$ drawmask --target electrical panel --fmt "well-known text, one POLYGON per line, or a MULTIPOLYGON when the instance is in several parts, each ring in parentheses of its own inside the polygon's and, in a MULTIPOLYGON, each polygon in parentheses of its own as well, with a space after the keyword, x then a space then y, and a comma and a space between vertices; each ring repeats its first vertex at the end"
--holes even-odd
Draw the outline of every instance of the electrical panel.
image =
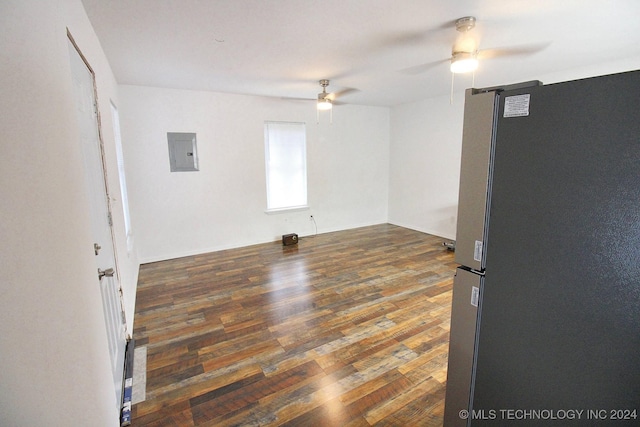
POLYGON ((198 163, 196 137, 196 133, 182 133, 168 132, 167 134, 169 151, 170 167, 171 172, 198 171, 198 163))

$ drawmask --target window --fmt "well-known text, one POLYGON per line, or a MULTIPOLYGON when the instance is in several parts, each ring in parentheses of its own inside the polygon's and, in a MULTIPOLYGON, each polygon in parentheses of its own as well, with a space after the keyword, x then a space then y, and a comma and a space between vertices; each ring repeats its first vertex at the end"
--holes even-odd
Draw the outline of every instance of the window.
POLYGON ((307 207, 306 139, 305 123, 277 122, 265 122, 265 152, 267 195, 267 210, 271 211, 307 207))
POLYGON ((112 102, 111 105, 111 109, 113 121, 113 126, 115 142, 116 154, 122 202, 122 206, 124 217, 124 222, 128 251, 131 252, 133 244, 132 239, 131 221, 130 219, 128 197, 126 185, 122 144, 121 137, 119 115, 118 110, 112 102))

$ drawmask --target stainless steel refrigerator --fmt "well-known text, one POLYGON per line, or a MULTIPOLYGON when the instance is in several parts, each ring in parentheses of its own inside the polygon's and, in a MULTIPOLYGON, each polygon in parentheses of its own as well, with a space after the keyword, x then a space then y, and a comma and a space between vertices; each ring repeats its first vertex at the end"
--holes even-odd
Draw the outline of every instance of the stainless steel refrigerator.
POLYGON ((640 71, 636 71, 548 85, 532 82, 500 88, 466 90, 456 249, 457 270, 454 283, 448 374, 445 407, 445 426, 484 425, 640 425, 640 71))

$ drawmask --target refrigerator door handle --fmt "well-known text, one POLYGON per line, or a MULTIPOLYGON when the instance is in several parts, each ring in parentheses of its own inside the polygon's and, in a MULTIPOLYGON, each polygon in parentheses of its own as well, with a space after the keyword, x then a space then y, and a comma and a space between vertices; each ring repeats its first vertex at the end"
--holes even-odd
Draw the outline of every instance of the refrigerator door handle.
POLYGON ((485 276, 486 272, 487 271, 480 271, 473 269, 469 269, 469 271, 477 275, 481 276, 485 276))

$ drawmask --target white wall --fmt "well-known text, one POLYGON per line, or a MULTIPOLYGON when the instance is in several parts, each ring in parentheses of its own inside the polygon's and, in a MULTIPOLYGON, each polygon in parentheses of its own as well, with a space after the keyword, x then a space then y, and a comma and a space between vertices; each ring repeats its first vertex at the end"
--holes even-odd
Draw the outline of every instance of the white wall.
MULTIPOLYGON (((389 190, 389 222, 395 224, 455 240, 464 98, 463 89, 455 92, 452 106, 448 96, 429 99, 413 103, 396 106, 391 109, 390 177, 389 190)), ((495 82, 476 75, 476 87, 491 86, 539 79, 546 84, 632 70, 640 68, 640 58, 630 58, 606 64, 596 64, 578 69, 561 70, 547 75, 528 75, 521 72, 515 73, 510 82, 495 82)), ((470 83, 458 78, 455 86, 461 89, 470 83)))
POLYGON ((316 232, 309 216, 314 215, 319 233, 387 222, 388 197, 389 109, 346 105, 334 107, 333 124, 328 124, 328 115, 323 114, 318 125, 313 102, 293 101, 262 97, 132 86, 120 86, 122 134, 130 189, 132 217, 139 245, 140 260, 146 262, 277 240, 284 234, 293 232, 305 237, 316 232), (266 215, 266 194, 263 127, 266 120, 307 122, 308 210, 266 215), (166 132, 196 132, 200 170, 196 172, 170 172, 166 132))
POLYGON ((389 222, 405 227, 448 238, 455 236, 461 147, 463 104, 464 99, 457 92, 452 105, 449 96, 434 98, 414 103, 401 105, 393 108, 391 112, 391 125, 392 131, 390 161, 390 179, 389 222))
MULTIPOLYGON (((0 389, 0 426, 64 426, 68 425, 119 426, 100 292, 98 285, 88 216, 89 210, 83 182, 83 166, 78 138, 66 32, 68 27, 96 72, 109 169, 115 160, 107 99, 115 98, 117 86, 97 40, 79 0, 40 1, 30 0, 4 0, 0 5, 0 76, 0 127, 2 134, 0 161, 0 233, 2 240, 0 251, 0 389)), ((137 262, 121 252, 123 242, 119 239, 120 271, 129 290, 136 287, 137 262)), ((121 233, 121 212, 115 202, 114 211, 117 235, 121 233)), ((117 173, 110 170, 110 184, 117 186, 117 173)))
MULTIPOLYGON (((317 219, 319 233, 383 222, 388 222, 455 240, 464 90, 472 82, 462 77, 457 79, 453 103, 445 96, 397 106, 391 109, 342 105, 335 109, 333 125, 327 125, 325 116, 317 125, 315 111, 301 103, 261 97, 128 86, 120 86, 122 127, 131 191, 132 215, 142 262, 146 262, 276 240, 282 234, 294 232, 304 236, 315 232, 310 213, 317 219), (266 199, 264 178, 263 125, 265 120, 302 121, 308 124, 309 210, 272 215, 265 214, 266 199), (184 173, 169 173, 166 132, 197 132, 201 171, 184 173)), ((638 65, 632 60, 613 64, 603 64, 541 76, 515 75, 510 83, 538 78, 548 83, 632 69, 638 65)), ((477 86, 500 84, 477 77, 477 86)))

